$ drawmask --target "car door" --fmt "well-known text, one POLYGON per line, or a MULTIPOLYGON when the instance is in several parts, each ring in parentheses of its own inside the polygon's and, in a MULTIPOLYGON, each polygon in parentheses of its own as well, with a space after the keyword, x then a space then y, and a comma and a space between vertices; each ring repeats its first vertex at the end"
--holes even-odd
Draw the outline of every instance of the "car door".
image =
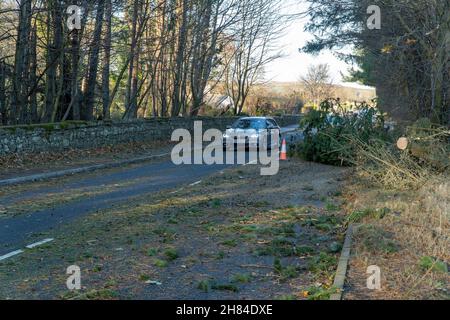
POLYGON ((274 129, 278 131, 279 140, 278 145, 280 145, 281 137, 281 130, 277 123, 272 119, 267 119, 266 122, 267 131, 268 135, 268 147, 270 148, 275 146, 276 145, 275 141, 272 142, 271 130, 273 130, 274 129))

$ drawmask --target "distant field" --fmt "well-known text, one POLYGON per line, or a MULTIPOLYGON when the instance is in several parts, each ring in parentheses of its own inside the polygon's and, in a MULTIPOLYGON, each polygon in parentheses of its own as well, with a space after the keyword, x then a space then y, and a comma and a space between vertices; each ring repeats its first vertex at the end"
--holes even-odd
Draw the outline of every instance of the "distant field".
MULTIPOLYGON (((374 88, 360 85, 358 84, 350 83, 347 85, 333 85, 333 90, 332 88, 334 98, 339 98, 344 101, 358 102, 369 101, 376 97, 376 89, 374 88)), ((305 88, 299 83, 293 82, 271 82, 266 84, 262 85, 256 87, 254 91, 257 92, 266 92, 269 96, 276 97, 284 97, 292 95, 295 92, 301 95, 301 94, 305 92, 305 88)))
MULTIPOLYGON (((262 109, 263 114, 276 114, 277 112, 290 113, 298 112, 298 106, 303 104, 303 112, 314 104, 309 97, 308 93, 304 86, 298 82, 269 82, 264 84, 256 85, 252 88, 246 102, 246 106, 243 111, 249 114, 258 114, 258 107, 262 109)), ((377 97, 376 88, 360 85, 356 83, 350 83, 343 85, 331 85, 330 95, 325 98, 338 98, 344 103, 351 104, 371 101, 377 97)), ((219 84, 209 103, 211 107, 215 105, 217 101, 227 96, 223 94, 223 88, 219 84)), ((210 110, 203 113, 209 114, 210 110)))
MULTIPOLYGON (((303 105, 304 112, 314 104, 311 100, 307 91, 301 83, 297 82, 269 82, 264 84, 256 85, 251 89, 246 101, 246 105, 243 111, 249 114, 277 114, 277 112, 286 113, 293 113, 298 112, 298 106, 303 105), (260 108, 258 113, 258 107, 260 108)), ((355 83, 350 83, 342 85, 332 85, 329 96, 320 98, 320 99, 333 98, 338 98, 344 103, 350 104, 365 102, 370 102, 377 97, 377 93, 376 88, 365 86, 355 83)), ((201 114, 208 115, 214 115, 218 109, 224 109, 228 106, 232 105, 232 99, 225 94, 225 89, 221 83, 207 96, 207 104, 208 108, 201 111, 201 114)))

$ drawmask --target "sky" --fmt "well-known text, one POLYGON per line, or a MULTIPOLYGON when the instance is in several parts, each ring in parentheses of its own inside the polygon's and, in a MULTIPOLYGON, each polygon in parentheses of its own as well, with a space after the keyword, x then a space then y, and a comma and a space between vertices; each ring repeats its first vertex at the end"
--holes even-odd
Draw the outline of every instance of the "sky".
MULTIPOLYGON (((331 51, 325 51, 317 56, 306 54, 298 51, 308 40, 313 38, 312 35, 304 31, 304 27, 308 20, 307 18, 297 18, 285 31, 283 36, 279 40, 280 49, 284 55, 283 57, 270 63, 266 68, 266 80, 285 82, 294 82, 299 80, 300 76, 304 75, 307 71, 308 66, 312 64, 328 63, 330 66, 330 72, 334 83, 338 84, 342 82, 341 72, 345 75, 349 73, 347 71, 351 66, 340 60, 335 57, 331 51)), ((307 6, 304 1, 294 0, 285 0, 285 12, 302 12, 306 10, 307 6)))

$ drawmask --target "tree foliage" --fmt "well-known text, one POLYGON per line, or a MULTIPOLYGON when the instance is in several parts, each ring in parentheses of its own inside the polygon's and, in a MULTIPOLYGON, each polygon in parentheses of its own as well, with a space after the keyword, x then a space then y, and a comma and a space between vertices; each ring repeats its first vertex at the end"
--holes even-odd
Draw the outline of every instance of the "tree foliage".
POLYGON ((338 100, 329 99, 322 102, 318 110, 312 110, 302 119, 300 124, 303 129, 304 137, 303 143, 299 144, 296 151, 300 156, 307 160, 334 165, 353 165, 357 156, 357 148, 351 141, 356 139, 370 145, 378 141, 388 141, 390 137, 385 127, 384 117, 377 108, 372 107, 364 103, 359 106, 358 114, 350 113, 346 113, 338 100))
POLYGON ((379 97, 380 107, 404 119, 427 117, 444 124, 450 123, 450 1, 445 0, 311 0, 309 9, 310 19, 305 29, 314 33, 315 38, 303 48, 306 52, 318 52, 324 49, 340 49, 350 45, 355 49, 354 53, 344 57, 356 63, 361 67, 353 72, 353 79, 376 86, 379 97), (367 12, 369 5, 378 5, 381 10, 381 29, 369 29, 366 22, 370 16, 367 12))

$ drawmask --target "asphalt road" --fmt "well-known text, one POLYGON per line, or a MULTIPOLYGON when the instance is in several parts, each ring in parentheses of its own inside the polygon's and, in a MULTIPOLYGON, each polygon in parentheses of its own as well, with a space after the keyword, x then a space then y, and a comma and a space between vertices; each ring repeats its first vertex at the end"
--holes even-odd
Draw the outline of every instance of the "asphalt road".
MULTIPOLYGON (((29 244, 43 239, 42 233, 45 233, 45 237, 51 237, 52 231, 60 226, 71 222, 90 213, 128 201, 132 198, 154 192, 171 189, 180 188, 196 182, 214 173, 222 170, 233 165, 174 165, 170 159, 162 160, 157 163, 142 163, 138 165, 128 166, 112 170, 97 171, 92 173, 80 175, 80 179, 59 179, 57 184, 51 184, 37 190, 27 190, 19 194, 0 196, 0 204, 7 206, 19 200, 28 200, 38 196, 58 197, 58 193, 63 193, 78 188, 83 188, 107 186, 122 184, 122 187, 76 200, 39 211, 25 213, 14 217, 0 218, 0 257, 11 252, 22 248, 29 244)), ((282 130, 283 135, 294 127, 289 127, 282 130)))

